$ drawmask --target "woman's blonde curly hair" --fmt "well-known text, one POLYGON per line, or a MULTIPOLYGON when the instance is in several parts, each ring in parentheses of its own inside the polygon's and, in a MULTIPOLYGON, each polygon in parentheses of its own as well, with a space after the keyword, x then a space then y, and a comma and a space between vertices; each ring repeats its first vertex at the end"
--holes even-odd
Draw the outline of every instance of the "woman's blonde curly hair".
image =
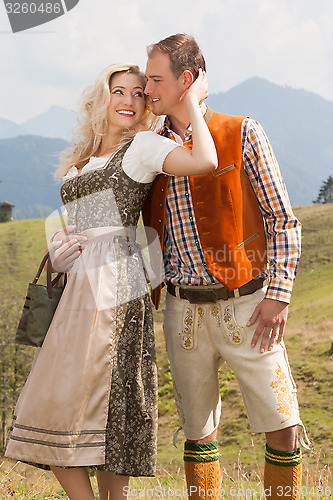
MULTIPOLYGON (((82 93, 80 99, 80 115, 78 119, 78 123, 73 136, 71 148, 63 153, 60 159, 60 165, 55 174, 56 179, 62 179, 73 166, 80 168, 97 152, 101 145, 102 137, 106 134, 108 129, 107 116, 107 110, 110 100, 110 88, 112 77, 118 73, 129 73, 137 75, 142 81, 143 88, 146 84, 146 78, 137 65, 131 64, 115 64, 107 67, 99 74, 94 84, 87 87, 82 93)), ((145 110, 141 122, 134 128, 124 130, 120 144, 125 143, 134 138, 137 132, 145 130, 155 130, 157 119, 151 110, 151 105, 149 97, 145 95, 145 110)))

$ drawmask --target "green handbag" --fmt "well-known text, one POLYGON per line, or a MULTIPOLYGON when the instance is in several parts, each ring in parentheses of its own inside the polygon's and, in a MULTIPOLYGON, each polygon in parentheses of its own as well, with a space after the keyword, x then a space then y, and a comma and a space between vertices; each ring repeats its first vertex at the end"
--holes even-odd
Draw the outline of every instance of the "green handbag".
MULTIPOLYGON (((15 339, 15 343, 38 347, 42 345, 63 291, 64 287, 54 287, 64 273, 60 273, 51 281, 51 264, 48 252, 43 258, 33 282, 29 284, 21 318, 17 330, 15 339), (45 286, 37 283, 47 261, 47 285, 45 286)), ((65 273, 65 285, 67 280, 65 273)))

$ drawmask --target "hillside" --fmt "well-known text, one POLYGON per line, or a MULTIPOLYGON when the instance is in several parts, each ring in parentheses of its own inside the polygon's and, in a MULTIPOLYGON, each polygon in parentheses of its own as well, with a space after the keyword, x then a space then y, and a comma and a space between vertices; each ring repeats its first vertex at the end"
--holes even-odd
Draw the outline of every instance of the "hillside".
MULTIPOLYGON (((333 407, 332 398, 333 360, 330 350, 333 332, 333 204, 307 207, 301 207, 295 210, 303 225, 303 253, 291 303, 289 320, 285 337, 288 348, 290 362, 298 387, 302 418, 314 445, 312 451, 304 453, 304 475, 311 469, 326 479, 332 466, 333 439, 332 418, 333 407)), ((3 350, 0 359, 0 380, 1 398, 7 406, 7 426, 10 418, 10 410, 30 365, 33 349, 26 347, 19 347, 16 354, 20 369, 16 376, 18 380, 12 392, 7 392, 12 385, 10 371, 14 367, 10 363, 14 334, 28 282, 33 276, 45 247, 44 220, 30 220, 0 224, 0 305, 0 339, 3 350), (4 380, 6 386, 2 385, 2 375, 5 370, 4 380)), ((222 455, 221 465, 229 470, 241 462, 244 475, 254 470, 260 474, 263 457, 263 437, 253 434, 250 430, 233 372, 225 365, 221 370, 220 385, 223 402, 223 415, 218 437, 222 455)), ((166 474, 178 474, 182 467, 182 435, 177 451, 172 445, 172 436, 178 425, 172 393, 172 386, 168 362, 165 351, 161 322, 162 313, 155 313, 156 338, 159 373, 159 469, 166 474)))

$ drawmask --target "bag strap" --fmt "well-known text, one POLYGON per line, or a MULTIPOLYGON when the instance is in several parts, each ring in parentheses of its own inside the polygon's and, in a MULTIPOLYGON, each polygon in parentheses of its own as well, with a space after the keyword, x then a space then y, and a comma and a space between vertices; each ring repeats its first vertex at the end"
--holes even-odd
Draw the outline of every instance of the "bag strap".
POLYGON ((49 252, 47 252, 44 256, 41 262, 35 277, 32 283, 35 284, 37 283, 40 277, 42 271, 48 258, 49 258, 49 252))
MULTIPOLYGON (((49 298, 52 298, 52 288, 59 280, 64 273, 62 272, 57 274, 57 276, 52 280, 51 272, 52 268, 51 264, 51 260, 49 256, 49 252, 47 252, 44 256, 41 262, 35 277, 33 281, 33 285, 37 283, 44 268, 47 261, 46 273, 47 271, 47 293, 49 298)), ((65 272, 64 286, 66 285, 67 281, 67 275, 65 272)))
POLYGON ((64 275, 64 287, 67 283, 67 273, 61 272, 62 273, 58 273, 56 277, 52 280, 52 287, 56 285, 56 284, 63 275, 64 275))

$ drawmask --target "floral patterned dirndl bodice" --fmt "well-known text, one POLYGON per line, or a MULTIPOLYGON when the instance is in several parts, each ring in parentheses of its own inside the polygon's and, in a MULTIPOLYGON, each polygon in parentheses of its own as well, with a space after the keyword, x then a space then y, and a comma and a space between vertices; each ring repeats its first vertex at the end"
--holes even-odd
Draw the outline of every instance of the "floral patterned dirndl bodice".
POLYGON ((91 228, 110 226, 122 227, 136 227, 138 222, 141 209, 152 183, 140 183, 130 178, 122 168, 122 160, 131 143, 128 143, 109 159, 103 167, 88 171, 82 175, 78 175, 65 181, 61 188, 61 196, 68 214, 68 224, 76 224, 76 233, 91 228))

